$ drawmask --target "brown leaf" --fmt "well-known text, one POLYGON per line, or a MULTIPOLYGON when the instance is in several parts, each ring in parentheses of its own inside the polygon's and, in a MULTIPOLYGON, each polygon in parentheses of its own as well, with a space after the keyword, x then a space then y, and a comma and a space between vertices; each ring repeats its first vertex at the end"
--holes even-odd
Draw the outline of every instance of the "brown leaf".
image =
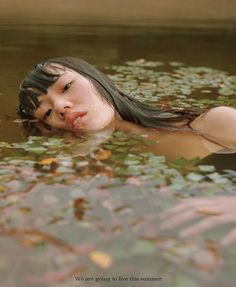
POLYGON ((110 178, 113 178, 114 176, 114 172, 109 168, 102 166, 97 165, 97 166, 94 167, 94 169, 97 175, 98 174, 104 175, 110 178))
POLYGON ((29 207, 20 207, 19 209, 22 214, 29 214, 27 213, 31 212, 32 209, 29 207))
POLYGON ((216 244, 212 241, 208 241, 207 243, 206 241, 206 248, 195 253, 193 257, 195 267, 201 270, 211 272, 218 268, 224 264, 224 261, 220 254, 220 253, 216 244))
POLYGON ((74 214, 77 219, 81 221, 81 219, 82 221, 86 210, 88 207, 88 202, 83 198, 79 198, 75 200, 73 206, 74 204, 74 214))
POLYGON ((55 172, 56 170, 59 166, 59 161, 55 158, 48 158, 44 159, 40 161, 35 164, 35 168, 41 169, 45 167, 50 169, 48 170, 51 172, 55 172))
POLYGON ((31 235, 27 235, 23 238, 19 240, 19 243, 24 246, 26 247, 30 247, 44 244, 45 242, 43 236, 42 236, 39 234, 29 234, 31 235))
POLYGON ((204 209, 198 209, 197 208, 196 213, 203 215, 218 216, 224 214, 221 212, 215 211, 204 209))
POLYGON ((109 150, 101 150, 97 152, 96 155, 96 159, 99 160, 105 160, 109 158, 112 154, 113 153, 109 150))

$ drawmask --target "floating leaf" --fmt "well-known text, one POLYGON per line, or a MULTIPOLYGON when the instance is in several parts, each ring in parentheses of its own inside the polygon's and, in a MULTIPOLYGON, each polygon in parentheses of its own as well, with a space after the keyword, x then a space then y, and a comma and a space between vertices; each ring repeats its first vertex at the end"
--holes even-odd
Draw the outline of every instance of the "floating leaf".
POLYGON ((91 251, 89 254, 90 259, 99 266, 105 269, 109 268, 112 265, 113 261, 111 256, 106 253, 99 251, 91 251))
POLYGON ((51 165, 53 163, 58 163, 58 162, 57 158, 47 158, 42 160, 41 160, 37 163, 40 165, 51 165))
POLYGON ((204 176, 196 173, 190 172, 192 173, 187 174, 186 177, 188 180, 195 181, 197 182, 203 180, 204 178, 204 176))
POLYGON ((26 214, 30 213, 32 209, 29 207, 20 207, 19 210, 21 213, 25 215, 26 214))
POLYGON ((7 189, 5 186, 1 185, 0 186, 0 193, 5 192, 7 189))
POLYGON ((84 216, 86 210, 88 206, 88 202, 83 198, 79 198, 73 201, 75 202, 73 204, 74 208, 74 213, 75 217, 79 220, 82 220, 84 216))
POLYGON ((215 171, 215 167, 212 165, 198 165, 199 172, 200 171, 206 173, 214 172, 215 171))
POLYGON ((110 158, 110 157, 112 154, 111 150, 101 150, 97 152, 96 155, 96 159, 101 160, 105 160, 109 158, 110 158))
POLYGON ((45 244, 44 238, 41 235, 37 234, 30 234, 19 240, 19 243, 24 246, 27 247, 40 246, 45 244))
POLYGON ((197 208, 196 213, 203 215, 205 215, 216 216, 224 214, 221 212, 214 211, 202 208, 203 209, 198 209, 197 208))

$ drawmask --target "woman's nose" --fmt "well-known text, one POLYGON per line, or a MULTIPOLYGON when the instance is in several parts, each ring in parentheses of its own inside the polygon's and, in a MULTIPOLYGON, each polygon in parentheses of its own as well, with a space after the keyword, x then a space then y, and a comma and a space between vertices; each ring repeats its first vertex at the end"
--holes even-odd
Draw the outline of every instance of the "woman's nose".
POLYGON ((67 112, 70 107, 71 106, 67 105, 63 104, 65 105, 57 105, 55 108, 55 109, 57 113, 59 118, 63 120, 65 119, 66 115, 67 112))
POLYGON ((58 112, 58 114, 61 119, 65 119, 67 111, 69 107, 67 106, 65 107, 58 112))
POLYGON ((61 119, 64 119, 65 115, 65 111, 61 112, 59 112, 59 115, 61 119))

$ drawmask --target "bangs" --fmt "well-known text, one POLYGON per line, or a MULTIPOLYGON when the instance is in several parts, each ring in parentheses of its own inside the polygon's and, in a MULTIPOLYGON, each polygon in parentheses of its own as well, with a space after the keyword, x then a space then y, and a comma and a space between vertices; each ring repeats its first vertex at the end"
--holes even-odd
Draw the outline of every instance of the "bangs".
POLYGON ((56 69, 60 69, 64 71, 64 68, 57 65, 54 66, 53 63, 48 64, 46 61, 45 63, 41 63, 35 66, 35 68, 28 74, 24 80, 20 85, 19 100, 18 114, 21 118, 28 119, 32 119, 34 114, 35 110, 39 107, 40 103, 37 97, 42 94, 46 94, 49 87, 55 83, 58 79, 62 73, 57 72, 56 69))

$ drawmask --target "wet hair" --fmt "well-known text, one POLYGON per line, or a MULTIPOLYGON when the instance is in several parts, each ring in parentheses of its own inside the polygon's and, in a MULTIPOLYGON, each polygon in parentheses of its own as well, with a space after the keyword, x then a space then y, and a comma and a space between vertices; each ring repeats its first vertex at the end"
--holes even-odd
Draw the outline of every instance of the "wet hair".
POLYGON ((152 127, 175 130, 181 129, 182 126, 189 123, 196 117, 202 113, 203 109, 191 110, 177 110, 165 108, 152 107, 119 90, 107 76, 83 60, 75 57, 58 57, 60 58, 51 59, 36 65, 33 70, 31 70, 22 82, 20 86, 19 100, 18 115, 23 119, 34 119, 33 115, 35 111, 40 105, 38 98, 39 95, 47 93, 47 89, 57 81, 61 74, 68 68, 80 74, 90 80, 102 98, 108 102, 120 116, 124 120, 148 127, 152 127), (62 70, 62 73, 57 70, 59 69, 49 69, 55 66, 62 70))

